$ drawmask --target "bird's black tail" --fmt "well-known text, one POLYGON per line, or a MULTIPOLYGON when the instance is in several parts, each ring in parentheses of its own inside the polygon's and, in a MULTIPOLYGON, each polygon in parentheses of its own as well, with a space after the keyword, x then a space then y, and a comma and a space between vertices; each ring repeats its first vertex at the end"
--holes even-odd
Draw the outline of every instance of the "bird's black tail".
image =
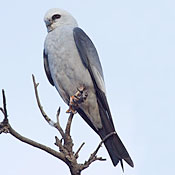
POLYGON ((95 128, 93 124, 89 119, 81 108, 77 109, 78 112, 83 118, 91 127, 101 138, 103 140, 105 140, 104 143, 107 150, 109 154, 114 166, 116 166, 119 162, 119 160, 123 169, 123 164, 122 159, 124 159, 131 167, 135 167, 134 166, 133 162, 126 149, 116 132, 114 126, 112 118, 110 111, 105 94, 100 90, 97 88, 96 94, 97 96, 97 102, 99 107, 99 111, 102 124, 102 128, 100 129, 95 128), (107 136, 110 135, 109 137, 107 136))
MULTIPOLYGON (((128 153, 125 147, 117 134, 118 133, 115 133, 113 134, 107 138, 105 139, 104 143, 107 150, 109 154, 114 166, 116 166, 119 162, 120 160, 122 168, 123 170, 123 166, 122 159, 124 159, 131 167, 135 167, 134 166, 133 162, 128 153)), ((103 131, 100 131, 100 134, 99 134, 102 139, 104 139, 104 136, 101 135, 104 135, 103 131)))
POLYGON ((134 166, 133 162, 128 153, 125 147, 119 137, 115 131, 114 126, 110 125, 112 124, 111 122, 106 115, 107 115, 102 108, 98 108, 100 109, 100 113, 103 125, 102 129, 98 130, 96 130, 96 129, 83 111, 79 107, 78 112, 83 118, 91 127, 101 138, 103 140, 105 140, 104 143, 107 150, 109 154, 114 166, 115 166, 120 162, 123 170, 123 166, 122 159, 124 159, 131 167, 135 167, 134 166), (112 133, 114 134, 109 134, 112 133))
POLYGON ((123 169, 123 165, 122 160, 123 159, 132 167, 134 167, 133 161, 132 160, 124 145, 115 131, 114 124, 113 126, 112 118, 110 121, 109 116, 110 115, 112 114, 108 114, 101 105, 99 102, 99 110, 101 118, 102 124, 102 129, 98 130, 97 134, 98 133, 102 140, 105 138, 106 138, 104 142, 106 148, 109 154, 114 166, 116 166, 119 162, 119 160, 123 169), (113 133, 111 136, 110 133, 113 133), (107 136, 110 135, 109 137, 107 136))

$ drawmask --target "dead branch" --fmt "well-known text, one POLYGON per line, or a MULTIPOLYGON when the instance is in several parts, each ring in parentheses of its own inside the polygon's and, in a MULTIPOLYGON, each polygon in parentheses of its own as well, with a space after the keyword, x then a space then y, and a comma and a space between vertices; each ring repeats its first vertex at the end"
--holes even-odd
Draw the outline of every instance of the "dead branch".
POLYGON ((45 112, 40 102, 40 101, 37 88, 39 85, 39 83, 36 83, 35 77, 36 76, 32 75, 32 78, 34 86, 35 95, 38 107, 39 108, 41 113, 44 118, 49 124, 50 125, 53 127, 55 127, 60 133, 63 138, 65 137, 64 132, 60 125, 59 120, 60 110, 60 106, 57 112, 57 122, 52 121, 50 118, 45 112))
POLYGON ((9 133, 16 138, 21 141, 33 146, 42 150, 62 160, 63 161, 65 161, 65 158, 63 154, 54 150, 51 148, 34 141, 25 137, 21 135, 12 128, 8 120, 7 116, 6 99, 4 90, 2 90, 3 98, 3 108, 1 108, 1 112, 3 113, 4 117, 3 121, 0 124, 0 134, 3 133, 9 133))
POLYGON ((72 175, 80 175, 82 171, 90 166, 90 164, 97 160, 103 161, 106 160, 101 157, 97 157, 97 153, 100 148, 102 144, 106 139, 112 135, 112 134, 103 139, 98 146, 94 152, 90 155, 89 159, 82 164, 78 163, 77 160, 79 156, 79 153, 85 143, 82 143, 82 144, 76 152, 77 153, 74 153, 73 148, 73 141, 70 134, 70 131, 74 113, 70 113, 67 123, 65 131, 62 128, 59 121, 60 113, 60 108, 58 109, 57 114, 57 120, 56 122, 52 121, 50 117, 47 115, 42 106, 39 97, 37 88, 38 88, 39 83, 36 83, 34 75, 32 75, 33 82, 34 86, 34 88, 37 104, 39 108, 42 115, 49 125, 50 125, 58 130, 62 137, 60 140, 56 135, 55 138, 55 144, 59 149, 59 151, 55 151, 55 150, 51 148, 39 143, 25 137, 21 135, 12 128, 8 120, 7 110, 6 103, 6 99, 4 90, 2 90, 3 102, 3 107, 0 107, 0 111, 1 111, 4 117, 3 121, 1 122, 0 123, 0 134, 3 133, 9 133, 13 136, 19 140, 32 146, 40 149, 65 162, 68 166, 72 175))
POLYGON ((76 159, 79 157, 79 153, 82 148, 85 144, 85 142, 83 142, 74 155, 76 159))
POLYGON ((112 132, 110 133, 104 137, 104 138, 99 144, 95 151, 91 154, 87 162, 86 160, 85 162, 82 166, 82 169, 84 169, 88 167, 89 167, 89 165, 93 162, 97 160, 104 161, 105 161, 107 160, 101 157, 98 157, 96 156, 103 143, 110 137, 111 137, 111 136, 116 134, 116 132, 112 132))

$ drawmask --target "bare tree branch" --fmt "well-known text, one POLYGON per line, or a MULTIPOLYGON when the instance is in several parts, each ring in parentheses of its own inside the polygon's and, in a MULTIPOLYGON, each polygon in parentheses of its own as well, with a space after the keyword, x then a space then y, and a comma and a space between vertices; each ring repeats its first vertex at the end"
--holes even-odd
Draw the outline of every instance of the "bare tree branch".
POLYGON ((116 132, 112 132, 110 133, 106 136, 104 138, 99 144, 95 151, 92 153, 88 161, 91 161, 93 158, 94 160, 94 158, 101 147, 104 142, 110 137, 115 134, 116 134, 116 132))
POLYGON ((63 138, 65 137, 64 131, 63 130, 60 125, 59 120, 60 110, 60 106, 57 112, 57 121, 56 123, 49 118, 51 117, 48 117, 48 116, 45 112, 41 104, 39 97, 37 88, 39 85, 39 83, 36 83, 35 77, 36 76, 32 75, 32 79, 33 81, 35 94, 38 107, 39 107, 41 113, 44 118, 49 124, 50 125, 53 127, 55 127, 60 133, 63 138))
POLYGON ((59 106, 59 109, 58 109, 56 117, 57 117, 57 121, 54 125, 56 129, 57 128, 60 133, 63 139, 65 136, 64 132, 60 125, 59 118, 61 109, 59 106))
POLYGON ((85 144, 85 142, 83 142, 74 155, 76 159, 79 157, 79 153, 82 148, 85 144))
POLYGON ((3 102, 3 106, 4 116, 4 120, 7 120, 8 114, 7 114, 6 101, 5 92, 6 91, 2 90, 3 102))
POLYGON ((3 107, 4 108, 0 107, 0 111, 3 113, 4 117, 3 121, 0 123, 0 135, 2 132, 7 133, 8 133, 8 125, 7 127, 8 122, 8 118, 6 105, 6 101, 5 92, 3 88, 2 92, 3 102, 3 107))
POLYGON ((6 100, 5 94, 4 90, 2 90, 3 98, 3 108, 1 108, 3 112, 2 112, 4 115, 4 119, 0 124, 0 135, 2 132, 9 133, 19 140, 35 147, 47 152, 48 153, 60 159, 65 162, 65 158, 63 154, 56 151, 52 149, 51 148, 34 141, 25 137, 21 135, 12 128, 8 121, 7 115, 6 100))
POLYGON ((39 85, 39 83, 36 83, 34 75, 32 75, 33 82, 34 86, 35 94, 37 102, 39 108, 41 113, 46 121, 52 126, 55 127, 54 124, 55 124, 48 116, 43 109, 42 105, 41 105, 38 93, 37 88, 39 85))
POLYGON ((78 150, 74 154, 73 147, 73 141, 71 137, 70 132, 72 122, 74 114, 72 111, 70 114, 67 123, 65 131, 62 128, 59 121, 60 113, 60 108, 58 109, 57 114, 56 116, 57 120, 56 122, 52 121, 50 117, 46 114, 41 104, 39 97, 37 88, 39 84, 40 83, 36 83, 34 75, 32 75, 35 93, 37 104, 39 108, 42 115, 49 125, 50 125, 58 130, 62 137, 60 140, 56 135, 55 138, 55 145, 59 147, 59 152, 51 148, 39 143, 32 140, 21 135, 12 128, 8 120, 7 110, 6 105, 6 99, 4 90, 2 90, 3 102, 3 107, 0 107, 0 111, 1 111, 4 117, 3 121, 1 122, 0 123, 0 134, 3 133, 9 133, 13 136, 19 140, 32 146, 40 149, 65 162, 68 166, 72 175, 80 175, 82 171, 90 166, 90 164, 97 160, 103 161, 106 160, 101 157, 97 157, 97 153, 101 146, 103 142, 115 133, 111 133, 104 138, 100 143, 94 152, 90 155, 89 159, 82 164, 78 163, 77 160, 79 156, 79 153, 85 143, 82 143, 78 150))
POLYGON ((110 137, 111 137, 111 136, 116 134, 116 132, 112 132, 110 133, 106 136, 104 138, 99 144, 95 151, 91 154, 87 162, 86 160, 85 162, 82 166, 82 170, 88 167, 89 167, 89 165, 93 162, 97 160, 104 161, 106 161, 106 159, 101 158, 103 157, 99 157, 95 156, 97 155, 97 153, 101 147, 104 142, 110 137))
POLYGON ((65 162, 65 158, 64 154, 63 154, 60 152, 58 152, 54 150, 51 148, 39 143, 25 137, 16 132, 10 125, 9 123, 8 126, 9 133, 15 137, 19 140, 30 145, 40 149, 54 156, 55 157, 59 158, 60 159, 65 162))

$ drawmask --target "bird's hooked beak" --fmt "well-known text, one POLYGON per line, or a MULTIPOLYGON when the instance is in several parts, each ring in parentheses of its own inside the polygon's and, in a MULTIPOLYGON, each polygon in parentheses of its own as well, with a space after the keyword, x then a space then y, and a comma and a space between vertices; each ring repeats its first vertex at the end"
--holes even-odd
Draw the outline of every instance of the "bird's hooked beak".
POLYGON ((53 30, 52 26, 53 22, 53 21, 49 19, 45 21, 45 22, 47 28, 48 33, 49 32, 53 30))
POLYGON ((48 19, 49 20, 45 21, 46 26, 49 27, 52 25, 52 21, 48 19))

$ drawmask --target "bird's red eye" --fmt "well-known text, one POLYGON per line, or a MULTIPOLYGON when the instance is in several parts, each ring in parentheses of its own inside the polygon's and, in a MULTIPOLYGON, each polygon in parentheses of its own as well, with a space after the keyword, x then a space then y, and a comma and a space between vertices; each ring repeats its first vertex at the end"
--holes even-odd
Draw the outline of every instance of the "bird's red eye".
POLYGON ((56 14, 52 16, 52 20, 58 19, 62 17, 60 16, 62 15, 56 14))

